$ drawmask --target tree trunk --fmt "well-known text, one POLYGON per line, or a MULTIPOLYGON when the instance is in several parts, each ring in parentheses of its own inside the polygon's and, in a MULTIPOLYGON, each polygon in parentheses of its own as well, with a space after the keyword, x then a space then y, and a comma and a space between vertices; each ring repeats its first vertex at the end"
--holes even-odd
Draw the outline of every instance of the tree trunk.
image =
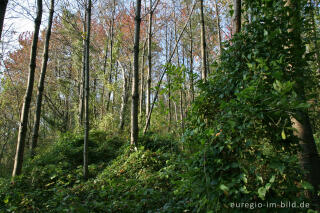
POLYGON ((108 39, 107 37, 106 42, 105 53, 103 67, 103 82, 101 96, 102 107, 101 108, 101 116, 103 116, 105 111, 105 91, 106 75, 106 68, 107 64, 108 50, 109 50, 108 46, 109 42, 108 43, 108 39))
MULTIPOLYGON (((112 94, 112 103, 111 112, 113 115, 114 111, 114 109, 116 98, 116 94, 114 90, 112 94)), ((118 78, 117 80, 118 76, 118 70, 119 66, 117 61, 116 66, 114 72, 114 82, 117 82, 118 78)), ((115 60, 117 60, 116 58, 115 60)))
POLYGON ((36 65, 37 48, 39 32, 41 23, 42 15, 42 0, 37 0, 37 15, 35 21, 34 35, 32 43, 31 54, 30 58, 29 71, 28 82, 26 92, 24 98, 24 102, 22 107, 21 120, 19 127, 17 146, 12 176, 14 177, 21 174, 22 169, 24 152, 26 135, 27 131, 28 117, 29 110, 31 102, 33 88, 34 82, 34 76, 36 65))
POLYGON ((138 85, 139 87, 139 48, 140 30, 141 16, 140 18, 141 8, 141 0, 136 0, 136 12, 135 17, 134 48, 134 68, 133 72, 132 89, 132 93, 131 114, 131 138, 130 142, 131 146, 135 146, 137 144, 138 138, 138 112, 139 90, 138 85))
POLYGON ((144 71, 145 55, 146 40, 147 41, 146 39, 143 46, 142 58, 140 78, 141 80, 140 88, 139 105, 139 110, 140 118, 142 121, 143 111, 144 95, 144 85, 145 87, 144 78, 144 71))
POLYGON ((218 34, 219 50, 219 55, 221 55, 223 47, 222 49, 222 46, 221 30, 220 27, 220 14, 219 9, 218 2, 219 1, 215 0, 215 7, 217 19, 217 24, 218 34))
MULTIPOLYGON (((171 112, 171 86, 170 77, 168 73, 167 75, 168 87, 168 113, 169 119, 168 128, 168 132, 172 131, 171 130, 172 117, 171 112)), ((172 46, 172 42, 171 38, 168 46, 168 26, 166 23, 166 30, 165 35, 166 35, 165 39, 166 51, 166 61, 168 61, 168 51, 169 53, 168 49, 168 47, 170 51, 172 46)))
POLYGON ((120 65, 122 70, 123 82, 123 89, 121 99, 122 103, 121 101, 120 115, 120 119, 119 126, 120 131, 123 131, 124 127, 124 123, 125 117, 124 119, 126 108, 128 96, 127 87, 128 89, 127 82, 128 84, 128 79, 125 73, 125 70, 123 66, 119 63, 120 65))
MULTIPOLYGON (((145 68, 144 70, 145 64, 145 60, 146 44, 148 40, 148 31, 146 31, 146 37, 143 46, 142 58, 140 76, 141 83, 140 84, 140 88, 139 105, 139 112, 140 122, 142 122, 143 115, 143 111, 146 110, 146 103, 145 98, 146 100, 145 89, 145 68)), ((146 0, 144 0, 144 12, 146 15, 147 11, 147 7, 146 0)))
POLYGON ((3 26, 5 15, 6 10, 7 6, 8 0, 2 0, 0 4, 0 40, 1 42, 1 38, 3 27, 3 26))
POLYGON ((182 135, 184 131, 184 117, 183 102, 183 90, 181 87, 180 92, 180 113, 181 127, 182 135))
POLYGON ((36 105, 36 110, 34 123, 33 130, 31 145, 31 157, 33 158, 35 154, 35 149, 37 145, 39 128, 41 112, 42 101, 44 86, 45 78, 47 67, 49 48, 50 40, 52 24, 54 11, 54 0, 51 0, 51 3, 48 22, 48 29, 47 29, 45 42, 44 51, 43 55, 41 72, 39 81, 38 85, 38 89, 36 105))
MULTIPOLYGON (((315 142, 310 121, 308 114, 308 111, 300 110, 295 113, 291 119, 292 123, 292 127, 295 129, 294 133, 297 137, 299 139, 299 143, 301 147, 301 151, 299 154, 300 163, 305 174, 306 180, 312 184, 316 192, 319 188, 320 182, 320 174, 319 165, 320 161, 315 142)), ((306 102, 304 83, 305 78, 303 73, 304 71, 302 59, 303 57, 303 53, 301 50, 303 46, 301 38, 301 27, 300 18, 301 4, 299 1, 295 1, 287 0, 286 5, 292 9, 289 13, 291 25, 294 27, 287 31, 292 33, 289 42, 291 46, 292 62, 292 67, 294 75, 293 77, 295 82, 295 91, 298 95, 298 99, 302 101, 302 102, 306 102)), ((309 191, 308 195, 311 199, 316 197, 316 193, 313 194, 309 191)))
MULTIPOLYGON (((180 116, 181 128, 182 132, 184 128, 184 123, 183 118, 184 120, 183 111, 183 93, 182 88, 183 90, 182 84, 181 86, 179 96, 180 96, 179 104, 180 116)), ((175 28, 175 40, 178 45, 177 46, 176 51, 177 61, 177 65, 180 69, 181 66, 180 64, 179 49, 179 41, 177 40, 178 38, 177 39, 176 18, 175 20, 174 26, 175 28)), ((176 123, 178 119, 177 111, 177 107, 175 103, 176 123)), ((184 55, 183 58, 182 56, 183 60, 184 60, 184 55)), ((175 14, 174 12, 174 16, 175 18, 175 14)))
MULTIPOLYGON (((313 134, 308 114, 309 113, 305 112, 299 111, 291 118, 292 126, 295 130, 294 134, 299 138, 299 143, 302 149, 299 155, 300 164, 306 175, 306 180, 310 182, 313 186, 315 190, 319 190, 320 178, 319 180, 320 175, 319 166, 320 161, 319 157, 313 136, 313 134)), ((296 89, 305 89, 300 84, 296 89)), ((310 195, 309 193, 309 197, 313 197, 310 195)))
POLYGON ((234 0, 234 9, 233 26, 233 35, 235 35, 235 34, 240 32, 241 30, 241 0, 234 0))
POLYGON ((180 67, 179 52, 179 44, 177 32, 177 22, 175 8, 174 6, 174 12, 173 10, 174 18, 174 29, 175 41, 177 45, 176 49, 174 50, 176 50, 176 54, 177 66, 180 67))
POLYGON ((203 0, 200 0, 201 19, 201 50, 202 64, 201 79, 204 81, 206 81, 207 77, 207 66, 206 49, 205 31, 204 15, 203 8, 203 0))
POLYGON ((178 117, 177 106, 176 101, 172 102, 174 103, 175 117, 176 124, 178 121, 178 117))
POLYGON ((89 132, 89 67, 90 59, 89 61, 90 51, 89 52, 90 44, 90 34, 91 28, 90 30, 91 24, 91 0, 89 0, 88 3, 88 7, 86 8, 87 16, 87 24, 86 45, 86 49, 85 47, 86 53, 86 58, 85 87, 85 121, 84 140, 83 161, 83 175, 85 179, 88 177, 88 152, 89 132))
POLYGON ((97 92, 97 79, 98 78, 94 77, 93 82, 93 92, 92 92, 94 97, 93 104, 93 114, 95 121, 97 118, 97 102, 96 100, 97 94, 96 90, 97 92))
MULTIPOLYGON (((112 84, 112 80, 113 64, 113 48, 114 34, 114 30, 115 8, 115 0, 113 0, 113 7, 112 14, 111 27, 111 31, 110 48, 110 67, 109 80, 109 84, 112 84)), ((107 111, 109 111, 110 101, 112 91, 109 88, 108 94, 107 111)))
POLYGON ((194 82, 193 65, 193 38, 192 27, 192 23, 191 19, 189 24, 190 34, 190 72, 189 76, 190 80, 191 94, 191 102, 194 102, 194 82))
MULTIPOLYGON (((82 44, 83 48, 82 55, 82 71, 80 88, 79 99, 79 125, 82 126, 83 122, 84 102, 85 102, 84 98, 85 82, 85 73, 86 65, 85 67, 86 61, 86 52, 85 47, 86 43, 85 42, 85 38, 83 38, 83 42, 82 44)), ((85 13, 85 18, 83 22, 83 33, 85 36, 87 26, 86 25, 87 13, 85 13)), ((85 3, 85 7, 87 7, 87 3, 85 3)))
POLYGON ((152 7, 152 0, 150 0, 149 11, 150 9, 149 17, 148 42, 148 69, 147 78, 146 97, 146 114, 147 116, 150 110, 151 92, 151 84, 152 60, 152 18, 153 14, 152 7))

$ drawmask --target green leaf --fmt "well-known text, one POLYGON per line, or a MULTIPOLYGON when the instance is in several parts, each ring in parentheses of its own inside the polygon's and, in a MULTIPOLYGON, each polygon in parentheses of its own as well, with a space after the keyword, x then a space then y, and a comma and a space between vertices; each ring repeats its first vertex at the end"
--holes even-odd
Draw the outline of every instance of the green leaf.
POLYGON ((302 181, 301 186, 306 190, 313 190, 313 186, 308 182, 306 181, 302 181))
POLYGON ((8 196, 4 199, 4 203, 7 204, 9 201, 9 197, 8 196))
POLYGON ((267 189, 265 190, 269 190, 271 186, 271 183, 267 183, 265 187, 267 189))
POLYGON ((218 187, 223 191, 229 191, 229 189, 226 185, 222 184, 218 187))
POLYGON ((305 108, 306 109, 310 107, 310 104, 308 103, 301 103, 297 105, 296 108, 305 108))
POLYGON ((248 181, 246 175, 247 174, 241 174, 241 176, 240 176, 244 183, 247 183, 248 181))
POLYGON ((284 141, 286 139, 286 135, 284 130, 282 130, 281 136, 284 141))
POLYGON ((261 181, 262 184, 263 182, 263 178, 261 176, 257 176, 257 178, 260 182, 261 181))
POLYGON ((246 194, 251 193, 247 190, 246 186, 244 186, 240 188, 240 191, 246 194))
POLYGON ((258 190, 258 194, 261 199, 264 200, 265 199, 266 191, 267 191, 265 187, 260 187, 258 190))
POLYGON ((275 181, 275 175, 274 175, 270 178, 269 182, 272 183, 275 181))
POLYGON ((251 63, 247 63, 247 65, 249 69, 253 69, 253 64, 251 63))

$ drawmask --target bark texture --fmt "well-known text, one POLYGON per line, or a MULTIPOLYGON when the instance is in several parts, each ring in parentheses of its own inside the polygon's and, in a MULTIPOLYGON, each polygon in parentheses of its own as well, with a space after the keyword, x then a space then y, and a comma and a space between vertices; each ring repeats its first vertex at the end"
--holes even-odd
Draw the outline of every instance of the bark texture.
POLYGON ((203 0, 200 0, 200 4, 201 18, 201 50, 202 64, 201 79, 204 81, 206 81, 207 77, 207 65, 206 48, 205 30, 204 16, 203 7, 203 0))
POLYGON ((88 7, 86 8, 87 16, 87 23, 86 46, 85 50, 86 50, 86 62, 85 83, 85 121, 84 136, 84 140, 83 161, 83 175, 85 179, 88 177, 88 152, 89 132, 89 127, 90 129, 89 122, 89 91, 89 76, 90 72, 89 67, 90 60, 89 55, 90 57, 90 52, 89 50, 90 46, 91 16, 91 9, 92 5, 91 0, 89 0, 88 3, 88 7))
POLYGON ((152 5, 152 1, 150 0, 150 10, 149 17, 148 36, 148 69, 147 78, 146 97, 146 114, 147 116, 150 110, 151 92, 151 83, 152 65, 152 24, 153 10, 151 9, 152 5))
POLYGON ((233 26, 233 35, 240 32, 241 30, 241 0, 234 0, 234 9, 233 26))
POLYGON ((131 136, 130 143, 133 147, 137 144, 138 140, 138 110, 139 94, 138 89, 139 91, 138 85, 139 87, 139 46, 140 34, 141 12, 141 0, 136 0, 135 24, 134 41, 134 63, 132 86, 132 93, 131 114, 131 136))

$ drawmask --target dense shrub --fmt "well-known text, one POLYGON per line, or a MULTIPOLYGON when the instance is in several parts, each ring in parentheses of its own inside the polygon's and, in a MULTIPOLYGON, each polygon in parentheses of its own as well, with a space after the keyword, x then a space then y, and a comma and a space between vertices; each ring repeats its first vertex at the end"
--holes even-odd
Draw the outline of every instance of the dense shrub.
MULTIPOLYGON (((310 184, 303 181, 303 175, 298 163, 297 152, 299 151, 298 140, 294 137, 290 118, 296 111, 307 109, 309 105, 298 98, 295 88, 295 82, 292 74, 291 65, 295 63, 290 48, 290 35, 287 30, 287 8, 283 7, 284 2, 273 3, 272 10, 269 4, 261 4, 258 10, 253 12, 254 16, 252 23, 247 25, 243 32, 234 36, 223 52, 220 64, 213 66, 214 72, 206 83, 200 83, 200 94, 193 106, 183 141, 189 156, 186 161, 188 170, 187 174, 183 175, 177 190, 177 195, 187 203, 190 211, 205 212, 247 212, 247 208, 231 209, 231 202, 243 203, 274 202, 298 202, 309 201, 304 195, 303 190, 311 188, 310 184)), ((306 211, 306 209, 277 209, 277 212, 296 212, 306 211)), ((267 212, 271 209, 263 208, 253 210, 257 212, 267 212)), ((308 69, 305 69, 305 79, 307 79, 308 69)))

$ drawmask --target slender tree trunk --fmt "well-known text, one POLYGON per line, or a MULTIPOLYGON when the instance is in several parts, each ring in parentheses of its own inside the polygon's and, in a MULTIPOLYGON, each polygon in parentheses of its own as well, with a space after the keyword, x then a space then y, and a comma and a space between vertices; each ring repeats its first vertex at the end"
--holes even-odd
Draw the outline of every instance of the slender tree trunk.
MULTIPOLYGON (((184 128, 184 123, 183 118, 184 120, 183 111, 183 89, 181 84, 181 86, 179 96, 180 101, 179 104, 180 116, 181 128, 182 132, 184 128)), ((180 63, 179 50, 179 42, 177 37, 176 20, 175 18, 175 24, 174 23, 175 31, 175 40, 177 44, 178 44, 176 49, 177 63, 178 67, 181 67, 180 63)), ((176 123, 178 119, 177 111, 177 107, 175 102, 176 123)), ((183 59, 184 61, 184 57, 183 55, 183 59)), ((175 15, 173 16, 175 17, 175 15)))
POLYGON ((241 0, 234 0, 234 9, 233 26, 233 35, 235 35, 235 34, 240 32, 241 30, 241 0))
MULTIPOLYGON (((116 64, 114 75, 114 81, 117 82, 118 80, 118 76, 119 64, 117 61, 116 64)), ((116 95, 115 91, 113 91, 112 106, 111 111, 113 115, 114 111, 114 107, 113 107, 115 104, 116 99, 116 95)), ((115 60, 117 60, 116 58, 115 60)), ((119 51, 119 48, 118 49, 119 51)))
POLYGON ((96 92, 97 94, 96 90, 97 92, 97 79, 98 78, 94 77, 93 82, 93 92, 92 92, 94 97, 93 106, 93 113, 94 119, 97 119, 97 103, 96 99, 97 95, 96 92))
POLYGON ((126 108, 128 96, 128 91, 127 93, 128 85, 127 87, 128 80, 127 76, 126 76, 124 67, 119 63, 120 65, 122 70, 123 82, 123 87, 121 99, 122 100, 121 104, 120 113, 120 118, 119 127, 120 131, 123 131, 124 127, 125 115, 126 108))
MULTIPOLYGON (((143 110, 147 111, 146 110, 146 92, 145 85, 146 87, 145 80, 145 60, 146 46, 148 39, 148 31, 146 31, 146 37, 143 46, 142 60, 141 67, 141 72, 140 74, 141 78, 140 89, 139 104, 139 108, 140 122, 142 122, 143 114, 143 110)), ((144 13, 147 14, 147 4, 146 0, 144 0, 144 13)))
MULTIPOLYGON (((32 128, 32 123, 33 125, 32 119, 29 119, 28 122, 27 134, 26 139, 26 147, 32 148, 31 147, 31 145, 30 140, 32 136, 32 130, 31 132, 32 128)), ((30 117, 33 117, 34 115, 32 111, 30 111, 29 114, 30 117)))
MULTIPOLYGON (((79 125, 81 126, 83 122, 84 106, 84 102, 85 102, 84 98, 85 82, 85 71, 86 55, 85 44, 86 46, 85 39, 86 38, 83 38, 82 43, 83 48, 82 55, 82 70, 80 90, 79 97, 79 125)), ((87 30, 86 21, 87 17, 87 13, 85 13, 85 17, 83 23, 83 32, 84 36, 87 30)), ((87 7, 87 2, 85 2, 85 7, 87 7)))
POLYGON ((194 102, 194 82, 193 65, 193 40, 192 25, 192 21, 191 19, 189 23, 190 35, 190 74, 189 78, 190 78, 191 96, 191 102, 194 102))
POLYGON ((139 90, 138 85, 139 87, 139 49, 140 31, 141 15, 140 17, 141 9, 141 0, 136 0, 136 11, 135 18, 134 49, 134 68, 133 72, 132 89, 132 93, 131 114, 131 138, 130 142, 131 146, 135 146, 137 144, 138 138, 138 112, 139 90))
POLYGON ((2 139, 4 139, 4 143, 2 145, 0 156, 0 164, 1 166, 3 155, 4 157, 4 152, 6 149, 6 147, 9 141, 10 136, 11 136, 9 131, 11 130, 8 130, 9 134, 4 138, 2 139))
POLYGON ((206 49, 205 31, 204 15, 203 8, 203 0, 200 0, 201 19, 201 50, 202 64, 201 79, 204 81, 206 81, 207 77, 207 66, 206 49))
POLYGON ((152 20, 153 12, 151 8, 152 8, 152 0, 150 0, 149 11, 150 9, 149 17, 148 42, 148 68, 147 79, 146 96, 146 114, 147 116, 150 110, 151 92, 151 84, 152 66, 152 20))
MULTIPOLYGON (((291 119, 292 123, 292 127, 295 129, 294 134, 298 137, 301 148, 301 152, 299 154, 300 163, 305 174, 306 179, 313 185, 316 193, 319 188, 320 182, 320 174, 319 165, 320 161, 319 156, 313 135, 312 129, 308 113, 308 111, 300 110, 295 113, 291 119)), ((294 27, 287 31, 291 32, 291 36, 290 40, 292 52, 291 53, 293 58, 292 63, 292 67, 294 72, 295 88, 294 88, 299 98, 302 102, 306 102, 304 83, 305 78, 303 74, 304 69, 301 65, 302 63, 303 53, 301 50, 303 46, 301 38, 300 17, 301 5, 300 1, 287 0, 286 6, 290 7, 291 11, 289 12, 291 24, 294 27)), ((316 195, 309 192, 308 196, 315 199, 316 195)))
MULTIPOLYGON (((109 80, 109 84, 112 84, 112 80, 113 66, 113 50, 114 34, 114 30, 115 8, 115 0, 113 0, 113 7, 112 14, 111 27, 111 31, 110 48, 110 67, 109 80)), ((107 111, 109 111, 110 102, 112 101, 110 100, 112 92, 109 88, 108 94, 107 111)))
MULTIPOLYGON (((183 70, 182 73, 183 81, 181 86, 180 95, 180 103, 181 119, 181 123, 182 133, 183 135, 185 125, 184 121, 185 117, 185 108, 186 108, 184 104, 186 102, 186 98, 185 87, 186 89, 185 81, 186 77, 185 70, 183 70)), ((185 48, 183 44, 182 46, 182 63, 184 67, 185 65, 185 48)))
MULTIPOLYGON (((171 75, 167 74, 168 88, 168 111, 169 117, 168 132, 172 131, 171 130, 172 117, 171 108, 171 87, 170 76, 171 75)), ((168 47, 170 51, 172 46, 172 41, 170 38, 169 47, 168 44, 168 26, 166 23, 166 29, 165 36, 166 34, 165 40, 166 38, 165 42, 166 46, 166 61, 168 61, 168 47)))
POLYGON ((90 34, 91 28, 90 30, 91 24, 91 9, 92 5, 91 0, 89 0, 88 3, 88 7, 86 8, 87 16, 87 24, 86 45, 86 70, 85 75, 86 73, 85 84, 85 121, 84 140, 83 161, 83 175, 85 179, 88 177, 88 152, 89 132, 89 93, 90 95, 89 86, 90 82, 89 81, 89 69, 90 57, 89 59, 90 53, 89 49, 90 47, 90 34))
POLYGON ((178 117, 177 106, 176 102, 172 102, 174 103, 174 106, 175 118, 176 124, 178 121, 178 117))
POLYGON ((105 91, 106 75, 107 60, 108 54, 108 50, 109 50, 108 46, 109 42, 108 41, 108 37, 106 40, 105 54, 103 68, 103 82, 101 98, 102 99, 101 101, 102 103, 101 114, 103 117, 105 110, 105 91))
POLYGON ((218 2, 219 1, 215 0, 215 7, 217 19, 217 24, 218 34, 219 50, 219 55, 221 55, 223 47, 222 49, 222 46, 221 30, 220 25, 220 13, 219 9, 218 2))
POLYGON ((27 131, 28 117, 31 101, 34 82, 34 76, 36 65, 37 48, 39 32, 41 23, 42 15, 42 0, 37 0, 37 14, 34 24, 35 22, 34 34, 32 44, 30 60, 28 82, 26 92, 24 98, 24 102, 22 107, 21 120, 19 128, 17 146, 14 164, 14 167, 12 175, 14 177, 21 174, 22 169, 24 152, 26 135, 27 131))
POLYGON ((176 54, 177 66, 180 67, 179 52, 179 44, 177 32, 177 22, 176 15, 175 6, 174 8, 174 12, 173 10, 174 18, 174 35, 175 41, 177 45, 176 50, 176 54))
POLYGON ((172 107, 171 92, 171 79, 169 75, 167 73, 168 83, 168 102, 169 118, 169 129, 171 128, 172 122, 172 107))
POLYGON ((181 126, 181 130, 183 134, 184 131, 184 117, 183 102, 183 90, 181 87, 180 92, 180 114, 181 126))
POLYGON ((54 10, 54 0, 51 0, 51 3, 48 22, 48 29, 47 29, 45 42, 44 51, 43 55, 41 72, 39 81, 38 85, 38 89, 36 105, 36 110, 34 123, 33 130, 31 145, 31 157, 33 158, 35 154, 35 149, 37 145, 39 129, 40 119, 41 113, 42 101, 44 86, 46 72, 49 52, 49 48, 51 32, 53 18, 54 10))
MULTIPOLYGON (((184 127, 183 114, 183 105, 182 107, 183 102, 182 85, 181 86, 179 93, 179 103, 180 119, 181 129, 183 132, 184 127)), ((176 52, 177 62, 177 66, 180 67, 181 67, 180 63, 179 50, 179 44, 177 32, 176 14, 174 9, 174 20, 175 18, 174 26, 175 36, 175 40, 177 44, 176 52)), ((177 123, 178 119, 177 105, 178 104, 174 103, 175 109, 175 115, 176 121, 177 123)))
MULTIPOLYGON (((65 105, 64 124, 64 128, 65 132, 67 132, 69 128, 70 124, 69 126, 70 116, 71 118, 70 113, 70 106, 69 102, 70 104, 69 97, 70 99, 70 94, 67 94, 66 96, 65 103, 64 101, 65 105)), ((71 79, 70 75, 68 79, 68 80, 71 79)))
POLYGON ((7 6, 8 0, 2 0, 0 4, 0 39, 1 41, 2 29, 3 31, 3 26, 5 15, 6 10, 7 6))
POLYGON ((143 46, 142 58, 140 78, 141 80, 140 88, 139 105, 139 110, 140 118, 142 121, 143 111, 144 95, 144 85, 145 87, 144 78, 144 71, 145 55, 146 40, 147 41, 146 39, 143 46))

